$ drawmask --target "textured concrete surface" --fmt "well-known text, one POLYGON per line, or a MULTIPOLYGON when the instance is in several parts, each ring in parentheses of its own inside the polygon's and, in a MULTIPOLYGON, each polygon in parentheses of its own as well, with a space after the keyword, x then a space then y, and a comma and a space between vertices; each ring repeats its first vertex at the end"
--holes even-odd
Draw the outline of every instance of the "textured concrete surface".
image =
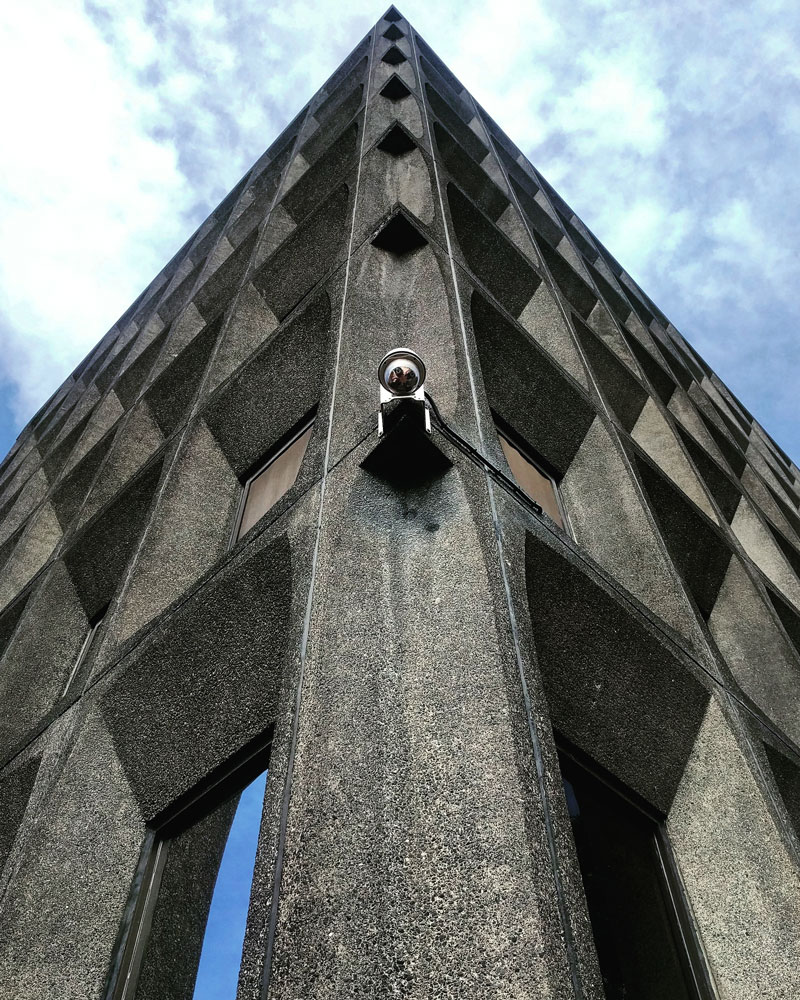
POLYGON ((520 323, 542 347, 544 347, 569 374, 585 388, 588 384, 586 374, 576 348, 565 326, 564 320, 552 294, 545 284, 540 284, 518 318, 520 323))
POLYGON ((741 480, 742 484, 754 500, 759 508, 766 514, 771 522, 777 526, 789 538, 796 547, 800 547, 800 515, 778 495, 772 491, 754 471, 746 468, 741 480))
POLYGON ((800 583, 772 538, 749 503, 742 497, 731 524, 731 528, 752 560, 795 606, 800 608, 800 583))
POLYGON ((62 696, 88 630, 88 619, 63 563, 57 562, 40 588, 31 598, 29 612, 19 624, 2 658, 0 674, 0 697, 5 708, 0 723, 0 745, 6 750, 23 744, 25 738, 45 716, 62 696))
POLYGON ((39 468, 28 480, 18 493, 11 496, 3 506, 3 519, 0 528, 0 544, 6 541, 25 521, 32 511, 44 498, 48 490, 48 479, 43 469, 39 468))
POLYGON ((764 742, 764 748, 772 774, 777 785, 780 797, 785 808, 796 836, 800 839, 800 768, 796 759, 791 758, 784 743, 779 748, 764 742))
POLYGON ((74 518, 82 508, 88 492, 105 461, 107 455, 114 443, 115 432, 111 431, 100 439, 72 470, 62 476, 61 481, 52 494, 52 503, 60 523, 65 530, 69 528, 74 518))
POLYGON ((115 393, 110 391, 94 411, 86 427, 77 444, 70 454, 62 473, 67 473, 75 467, 79 461, 83 458, 117 421, 124 411, 115 393))
POLYGON ((797 915, 800 904, 800 887, 796 864, 781 843, 745 756, 729 729, 716 701, 711 701, 668 819, 668 829, 721 1000, 749 1000, 755 995, 789 999, 800 993, 800 950, 797 933, 797 915))
POLYGON ((651 463, 637 454, 633 456, 635 465, 670 557, 681 575, 689 593, 696 603, 702 618, 707 620, 712 610, 731 556, 731 547, 709 519, 705 518, 674 484, 651 463))
POLYGON ((30 795, 39 769, 40 757, 29 756, 26 760, 24 756, 22 760, 15 762, 14 766, 6 770, 0 779, 0 799, 2 803, 2 821, 0 821, 0 864, 5 865, 11 852, 14 842, 24 818, 30 795))
POLYGON ((87 721, 58 774, 46 807, 29 833, 25 851, 4 898, 0 918, 0 995, 8 1000, 45 995, 80 998, 101 997, 109 958, 141 846, 142 824, 136 804, 101 719, 87 721))
POLYGON ((147 467, 96 517, 72 541, 64 556, 65 564, 88 618, 93 618, 107 606, 121 583, 129 559, 137 547, 162 471, 162 462, 155 461, 147 467))
POLYGON ((593 582, 576 566, 529 536, 526 545, 527 588, 535 639, 553 726, 655 805, 666 812, 676 790, 710 695, 693 671, 668 651, 658 633, 644 627, 619 599, 593 582))
POLYGON ((78 529, 112 499, 154 455, 163 442, 163 437, 145 400, 137 404, 124 428, 120 430, 119 437, 114 439, 114 445, 96 480, 80 514, 76 525, 78 529))
POLYGON ((136 649, 119 678, 110 678, 102 698, 102 712, 144 816, 152 818, 255 735, 265 731, 274 717, 290 632, 296 636, 299 611, 292 616, 292 544, 287 535, 276 528, 255 552, 249 551, 221 577, 214 577, 151 632, 146 642, 136 649), (138 717, 137 707, 146 696, 149 710, 145 719, 138 717), (207 615, 207 607, 214 607, 214 615, 207 615))
POLYGON ((115 621, 115 631, 122 642, 187 589, 223 552, 232 527, 240 485, 205 425, 200 420, 191 431, 170 482, 159 500, 160 509, 156 529, 150 535, 138 559, 136 572, 126 593, 124 609, 115 621))
POLYGON ((744 692, 796 742, 800 745, 800 659, 781 634, 774 619, 738 559, 732 558, 708 624, 715 641, 744 692))
POLYGON ((697 476, 692 469, 686 456, 681 449, 672 431, 651 397, 645 405, 631 432, 631 436, 686 495, 713 521, 718 521, 697 476))
POLYGON ((307 303, 306 307, 269 340, 212 398, 203 412, 205 422, 216 439, 233 471, 240 476, 247 472, 281 436, 309 414, 319 399, 326 365, 331 323, 331 303, 329 295, 324 290, 307 303), (298 369, 297 358, 304 360, 298 369))
POLYGON ((588 401, 577 386, 568 379, 543 350, 505 318, 480 293, 474 292, 471 301, 471 315, 483 377, 491 406, 562 475, 570 465, 590 426, 594 415, 588 401))
POLYGON ((295 767, 272 996, 283 997, 309 989, 317 998, 387 995, 393 982, 410 996, 558 996, 560 991, 551 976, 537 894, 537 864, 517 772, 495 625, 481 551, 457 471, 413 489, 399 489, 362 471, 351 456, 331 481, 319 575, 322 585, 315 605, 295 767), (362 597, 355 603, 347 595, 355 585, 362 597))
POLYGON ((420 222, 430 225, 434 217, 434 206, 431 180, 428 165, 418 147, 400 155, 394 155, 375 148, 366 156, 363 164, 361 182, 366 197, 360 202, 361 210, 356 221, 357 232, 373 228, 378 218, 401 202, 420 222))
POLYGON ((655 530, 647 516, 621 456, 616 450, 606 426, 596 417, 580 448, 568 468, 561 483, 561 490, 576 541, 608 572, 648 607, 686 638, 696 651, 702 649, 703 641, 696 622, 664 555, 660 550, 655 530))
POLYGON ((519 317, 542 281, 528 260, 464 195, 454 183, 447 185, 447 198, 458 243, 470 270, 479 277, 489 291, 514 318, 519 317))
POLYGON ((57 545, 62 535, 62 530, 55 512, 50 504, 46 502, 34 515, 23 532, 3 570, 3 577, 0 583, 0 607, 7 605, 20 591, 45 563, 57 545))
POLYGON ((384 354, 394 346, 401 344, 424 353, 425 362, 432 374, 428 380, 428 389, 445 418, 450 418, 458 408, 459 396, 466 389, 456 361, 456 345, 448 299, 445 267, 430 245, 400 257, 369 244, 352 260, 340 368, 342 375, 337 390, 337 410, 339 415, 332 438, 331 461, 336 461, 359 439, 376 428, 377 415, 377 366, 384 354))

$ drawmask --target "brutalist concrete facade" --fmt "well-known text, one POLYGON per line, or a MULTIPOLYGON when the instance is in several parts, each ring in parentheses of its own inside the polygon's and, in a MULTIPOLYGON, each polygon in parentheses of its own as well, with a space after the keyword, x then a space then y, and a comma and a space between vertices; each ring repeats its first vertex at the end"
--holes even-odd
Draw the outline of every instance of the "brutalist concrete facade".
MULTIPOLYGON (((724 999, 800 997, 800 472, 712 371, 393 7, 24 430, 0 470, 0 865, 0 997, 111 997, 121 945, 132 924, 143 851, 160 818, 259 740, 272 745, 238 998, 595 998, 604 995, 560 776, 554 733, 585 753, 662 815, 714 989, 724 999), (432 439, 448 470, 415 477, 415 438, 397 450, 398 476, 376 476, 361 466, 376 449, 377 360, 398 343, 420 352, 441 418, 487 465, 435 428, 432 439), (317 408, 313 434, 295 486, 239 542, 230 542, 245 479, 261 458, 317 408), (558 477, 569 530, 565 532, 515 494, 494 426, 498 418, 532 446, 558 477), (85 657, 80 656, 89 628, 108 607, 85 657)), ((140 983, 135 996, 184 996, 164 983, 140 983)))

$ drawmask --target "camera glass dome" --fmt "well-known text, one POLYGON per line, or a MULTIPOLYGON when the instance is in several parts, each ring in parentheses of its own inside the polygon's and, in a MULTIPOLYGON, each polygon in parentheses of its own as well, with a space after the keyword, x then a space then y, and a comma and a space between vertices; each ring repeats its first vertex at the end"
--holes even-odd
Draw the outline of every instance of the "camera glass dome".
POLYGON ((425 367, 423 362, 414 352, 404 348, 398 348, 388 353, 382 360, 379 366, 379 378, 382 384, 392 395, 399 396, 412 395, 425 380, 425 367))
POLYGON ((387 388, 396 395, 404 395, 412 393, 417 387, 419 383, 419 373, 417 367, 404 358, 387 369, 386 380, 387 388))

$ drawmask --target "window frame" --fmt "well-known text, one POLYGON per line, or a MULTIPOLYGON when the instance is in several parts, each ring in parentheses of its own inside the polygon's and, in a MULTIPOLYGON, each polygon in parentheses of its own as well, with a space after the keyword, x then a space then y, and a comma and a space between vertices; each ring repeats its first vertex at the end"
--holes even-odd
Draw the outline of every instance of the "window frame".
MULTIPOLYGON (((573 765, 586 772, 646 819, 652 824, 654 850, 665 897, 669 902, 667 914, 675 939, 682 947, 678 949, 680 963, 688 982, 693 986, 698 1000, 717 1000, 718 995, 713 983, 710 967, 689 900, 666 829, 666 816, 637 794, 559 732, 553 731, 558 757, 567 757, 573 765)), ((583 888, 583 871, 578 860, 578 868, 583 888)), ((563 784, 564 779, 559 760, 559 770, 563 784)), ((574 837, 570 821, 570 835, 574 837)))
POLYGON ((252 483, 263 473, 308 430, 315 424, 317 415, 317 406, 308 413, 273 445, 262 458, 241 477, 242 488, 230 537, 228 549, 231 549, 243 538, 290 492, 299 477, 301 468, 311 442, 310 438, 294 483, 243 535, 239 535, 252 483))
MULTIPOLYGON (((497 436, 506 440, 528 462, 545 478, 549 480, 563 524, 558 525, 547 513, 543 511, 548 520, 559 530, 574 538, 569 517, 564 504, 559 485, 562 477, 554 467, 548 462, 503 419, 496 411, 492 410, 491 413, 497 436)), ((525 495, 530 496, 527 492, 515 479, 512 471, 510 479, 525 495)), ((504 461, 508 464, 501 442, 500 447, 503 454, 504 461)), ((535 498, 531 497, 534 503, 538 503, 535 498)))
POLYGON ((159 895, 160 886, 169 851, 169 842, 238 793, 242 792, 256 777, 268 769, 274 736, 274 725, 268 731, 250 742, 229 760, 213 770, 203 779, 148 823, 137 866, 112 954, 104 1000, 135 1000, 141 965, 147 946, 159 895))

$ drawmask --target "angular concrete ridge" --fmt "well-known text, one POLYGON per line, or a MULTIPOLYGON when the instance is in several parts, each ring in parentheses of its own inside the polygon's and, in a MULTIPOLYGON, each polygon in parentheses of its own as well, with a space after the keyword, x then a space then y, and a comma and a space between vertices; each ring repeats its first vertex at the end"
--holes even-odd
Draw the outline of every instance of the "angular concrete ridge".
POLYGON ((392 7, 28 425, 0 469, 0 998, 279 1000, 589 998, 659 999, 800 997, 800 471, 396 10, 392 7), (425 360, 431 435, 420 402, 391 400, 379 440, 377 362, 401 344, 425 360))

